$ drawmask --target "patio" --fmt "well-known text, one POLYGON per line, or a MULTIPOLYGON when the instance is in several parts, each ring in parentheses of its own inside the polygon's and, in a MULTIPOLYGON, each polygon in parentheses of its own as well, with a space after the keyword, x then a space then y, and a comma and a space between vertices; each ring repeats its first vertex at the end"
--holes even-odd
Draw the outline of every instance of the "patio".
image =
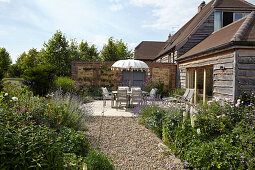
POLYGON ((126 110, 124 109, 120 109, 112 108, 111 105, 111 100, 107 100, 106 102, 106 106, 104 108, 103 106, 103 102, 105 101, 101 100, 96 100, 91 103, 85 104, 88 105, 92 105, 93 111, 93 116, 102 116, 102 115, 107 117, 111 116, 128 117, 132 117, 135 115, 132 112, 132 108, 126 110), (104 110, 104 114, 103 112, 104 110))

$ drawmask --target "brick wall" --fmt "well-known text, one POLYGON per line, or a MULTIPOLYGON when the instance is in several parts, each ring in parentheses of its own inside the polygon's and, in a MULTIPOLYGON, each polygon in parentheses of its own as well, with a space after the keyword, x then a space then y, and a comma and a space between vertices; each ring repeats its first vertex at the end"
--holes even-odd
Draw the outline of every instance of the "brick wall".
MULTIPOLYGON (((110 69, 111 65, 115 62, 110 61, 108 62, 78 62, 74 61, 72 64, 72 79, 76 81, 80 84, 92 85, 107 86, 112 86, 113 90, 117 88, 117 86, 121 85, 122 79, 122 73, 119 69, 119 71, 114 71, 110 69)), ((152 79, 152 81, 157 81, 159 80, 164 82, 168 87, 169 83, 171 88, 175 88, 176 72, 176 65, 171 63, 164 63, 146 62, 148 65, 150 69, 150 75, 147 71, 146 74, 146 80, 152 79)))

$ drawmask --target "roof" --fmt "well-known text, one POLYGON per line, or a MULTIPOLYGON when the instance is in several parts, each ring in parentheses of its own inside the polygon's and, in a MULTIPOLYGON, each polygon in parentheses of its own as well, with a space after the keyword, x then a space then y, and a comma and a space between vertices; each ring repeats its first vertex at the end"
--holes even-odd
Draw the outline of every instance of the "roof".
POLYGON ((179 61, 186 58, 191 58, 200 54, 210 50, 214 50, 218 48, 231 42, 254 42, 255 40, 255 12, 254 10, 251 14, 217 31, 213 33, 201 42, 179 58, 179 61))
POLYGON ((168 42, 164 48, 162 49, 157 57, 159 57, 166 54, 167 53, 175 46, 177 45, 186 39, 199 24, 204 18, 213 8, 212 5, 213 1, 211 1, 198 13, 190 20, 180 29, 172 36, 170 38, 168 41, 168 42))
POLYGON ((163 47, 165 46, 166 42, 149 41, 142 41, 135 49, 135 53, 134 55, 135 59, 142 60, 153 60, 163 47))
POLYGON ((246 2, 248 1, 240 0, 215 0, 213 4, 214 7, 217 8, 254 8, 255 6, 253 4, 246 2))
POLYGON ((214 8, 254 8, 255 6, 243 0, 211 0, 206 6, 189 21, 171 37, 170 38, 166 43, 166 45, 160 52, 156 57, 155 59, 162 56, 163 55, 167 54, 171 49, 180 44, 187 39, 194 29, 198 27, 199 25, 207 15, 211 13, 214 8))

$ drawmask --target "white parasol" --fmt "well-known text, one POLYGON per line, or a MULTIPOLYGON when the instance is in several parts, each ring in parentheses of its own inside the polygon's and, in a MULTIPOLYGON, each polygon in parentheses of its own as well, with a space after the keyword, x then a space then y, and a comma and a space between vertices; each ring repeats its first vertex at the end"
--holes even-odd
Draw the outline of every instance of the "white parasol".
POLYGON ((140 71, 148 70, 149 70, 149 69, 148 65, 144 62, 139 60, 129 59, 125 59, 127 60, 119 60, 114 63, 111 67, 112 70, 128 70, 130 71, 129 74, 129 88, 131 85, 131 71, 137 70, 137 71, 142 70, 140 71))
POLYGON ((130 71, 136 70, 140 70, 142 71, 150 68, 148 66, 145 62, 139 60, 129 59, 125 60, 119 60, 114 63, 111 67, 112 70, 132 70, 130 71))

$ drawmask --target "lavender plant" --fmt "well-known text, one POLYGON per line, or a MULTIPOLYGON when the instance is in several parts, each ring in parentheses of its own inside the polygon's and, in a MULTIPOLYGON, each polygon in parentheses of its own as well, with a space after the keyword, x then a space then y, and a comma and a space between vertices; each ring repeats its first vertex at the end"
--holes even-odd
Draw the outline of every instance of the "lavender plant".
POLYGON ((52 117, 57 117, 58 124, 62 124, 68 127, 74 128, 76 130, 82 130, 86 127, 84 123, 88 120, 91 115, 92 111, 92 107, 89 105, 83 105, 84 103, 82 99, 78 96, 74 94, 68 93, 63 94, 62 91, 58 90, 51 97, 53 101, 50 107, 48 108, 54 110, 52 117))

